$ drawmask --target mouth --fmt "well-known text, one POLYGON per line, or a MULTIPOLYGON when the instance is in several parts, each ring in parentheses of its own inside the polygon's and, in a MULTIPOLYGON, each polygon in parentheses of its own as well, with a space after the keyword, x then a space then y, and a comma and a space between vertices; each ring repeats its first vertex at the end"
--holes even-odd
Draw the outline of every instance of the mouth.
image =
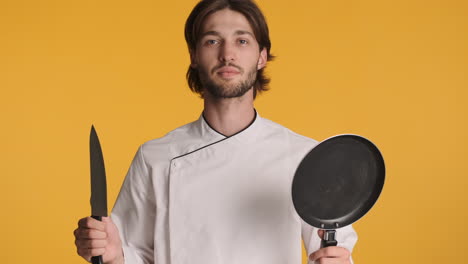
POLYGON ((215 70, 215 73, 222 78, 227 79, 232 78, 240 74, 241 72, 238 68, 230 66, 223 66, 215 70))

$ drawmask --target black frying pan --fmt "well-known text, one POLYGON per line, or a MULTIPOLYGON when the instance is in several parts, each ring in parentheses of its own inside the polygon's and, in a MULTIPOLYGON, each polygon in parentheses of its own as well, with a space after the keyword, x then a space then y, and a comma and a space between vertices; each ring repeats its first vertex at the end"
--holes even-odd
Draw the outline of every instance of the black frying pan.
POLYGON ((382 155, 376 146, 368 140, 360 136, 354 135, 339 135, 323 141, 313 148, 304 158, 297 169, 292 183, 292 197, 295 208, 300 217, 307 223, 317 228, 325 229, 325 233, 321 246, 336 246, 335 229, 349 225, 356 221, 368 212, 377 200, 384 185, 385 173, 385 167, 382 155))

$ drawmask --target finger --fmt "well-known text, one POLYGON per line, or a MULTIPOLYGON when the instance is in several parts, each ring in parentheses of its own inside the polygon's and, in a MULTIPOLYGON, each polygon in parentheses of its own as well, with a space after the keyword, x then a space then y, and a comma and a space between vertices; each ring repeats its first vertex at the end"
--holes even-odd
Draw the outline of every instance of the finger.
POLYGON ((79 248, 89 248, 87 249, 96 248, 104 248, 106 247, 108 243, 107 240, 103 239, 79 239, 75 240, 75 245, 79 248))
POLYGON ((323 239, 325 231, 321 229, 319 229, 318 232, 318 236, 322 239, 323 239))
POLYGON ((322 258, 334 258, 349 259, 350 253, 346 248, 334 246, 323 248, 322 248, 314 252, 309 256, 310 260, 315 261, 322 258))
POLYGON ((79 220, 78 225, 79 227, 83 227, 88 228, 95 229, 103 231, 105 230, 106 224, 91 217, 87 217, 79 220))
POLYGON ((106 232, 93 229, 79 227, 75 232, 75 238, 78 239, 105 239, 107 238, 107 234, 106 232))
POLYGON ((325 247, 327 248, 322 248, 316 251, 310 255, 311 259, 312 260, 316 261, 315 260, 323 258, 337 258, 348 259, 351 254, 350 253, 346 248, 340 247, 325 247))
POLYGON ((84 258, 89 262, 90 261, 92 256, 97 256, 104 255, 105 253, 105 248, 90 249, 88 248, 78 248, 77 251, 78 255, 79 255, 84 258))
POLYGON ((322 258, 314 262, 317 264, 350 264, 350 261, 348 260, 344 260, 340 258, 322 258))
POLYGON ((112 222, 112 221, 110 217, 104 217, 103 215, 102 220, 103 223, 108 223, 112 222))

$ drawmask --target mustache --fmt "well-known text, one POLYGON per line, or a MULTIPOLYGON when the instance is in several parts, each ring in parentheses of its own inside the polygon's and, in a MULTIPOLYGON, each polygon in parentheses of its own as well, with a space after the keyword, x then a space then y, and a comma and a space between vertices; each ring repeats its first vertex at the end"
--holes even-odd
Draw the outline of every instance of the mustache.
POLYGON ((221 64, 220 64, 214 67, 211 72, 212 74, 216 71, 223 67, 233 67, 237 69, 240 73, 243 73, 244 72, 242 68, 239 66, 232 63, 223 63, 221 64))

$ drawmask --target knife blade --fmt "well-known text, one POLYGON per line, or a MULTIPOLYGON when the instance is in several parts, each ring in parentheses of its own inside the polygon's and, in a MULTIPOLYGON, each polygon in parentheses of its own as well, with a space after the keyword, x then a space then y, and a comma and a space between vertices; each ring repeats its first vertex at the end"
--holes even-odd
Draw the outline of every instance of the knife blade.
MULTIPOLYGON (((91 180, 91 196, 90 201, 91 205, 92 217, 97 220, 101 221, 103 216, 108 216, 107 207, 107 199, 106 176, 103 155, 98 136, 95 129, 92 124, 90 135, 90 158, 91 180)), ((92 264, 103 264, 102 256, 92 256, 92 264)))

